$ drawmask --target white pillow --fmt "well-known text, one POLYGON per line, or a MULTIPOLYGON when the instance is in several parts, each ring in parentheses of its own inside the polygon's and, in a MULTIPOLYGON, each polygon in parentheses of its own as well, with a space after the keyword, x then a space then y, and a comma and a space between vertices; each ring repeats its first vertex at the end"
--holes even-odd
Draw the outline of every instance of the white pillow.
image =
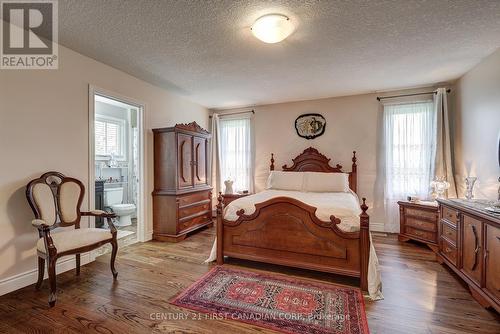
POLYGON ((302 191, 302 189, 304 174, 303 172, 295 172, 275 171, 271 171, 267 181, 266 189, 287 190, 298 191, 302 191))
POLYGON ((305 172, 303 186, 303 191, 312 192, 349 192, 349 188, 348 173, 333 173, 311 172, 305 172))

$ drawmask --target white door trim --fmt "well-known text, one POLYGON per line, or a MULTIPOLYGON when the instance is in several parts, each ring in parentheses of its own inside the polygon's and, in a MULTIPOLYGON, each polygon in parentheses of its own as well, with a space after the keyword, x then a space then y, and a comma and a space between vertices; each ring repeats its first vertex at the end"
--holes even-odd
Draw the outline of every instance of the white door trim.
MULTIPOLYGON (((146 185, 146 180, 147 162, 145 158, 146 150, 146 103, 112 92, 106 90, 93 85, 89 85, 89 132, 89 180, 87 188, 88 190, 88 210, 95 209, 95 145, 94 140, 95 102, 94 97, 96 94, 106 97, 128 104, 132 105, 138 108, 138 127, 139 169, 139 181, 137 205, 137 224, 138 241, 143 242, 148 240, 147 222, 146 193, 145 189, 146 185)), ((90 219, 89 226, 94 228, 95 224, 94 219, 90 219)), ((93 261, 96 256, 96 252, 91 252, 91 260, 93 261)))

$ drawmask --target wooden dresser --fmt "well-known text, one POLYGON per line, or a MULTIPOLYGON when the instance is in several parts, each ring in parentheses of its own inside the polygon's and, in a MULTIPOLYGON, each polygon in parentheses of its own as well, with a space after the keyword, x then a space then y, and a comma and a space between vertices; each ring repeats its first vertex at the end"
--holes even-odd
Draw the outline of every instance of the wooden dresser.
POLYGON ((438 205, 434 202, 416 202, 416 203, 404 201, 398 202, 400 210, 400 232, 398 237, 400 241, 407 241, 411 239, 424 243, 435 252, 438 253, 438 205))
POLYGON ((474 298, 484 307, 493 307, 500 313, 500 216, 489 212, 483 209, 491 204, 483 201, 449 200, 438 200, 440 217, 439 232, 439 246, 438 261, 447 265, 467 283, 474 298))
POLYGON ((212 223, 212 188, 210 184, 210 133, 199 126, 196 122, 186 124, 178 124, 173 127, 157 129, 153 129, 154 137, 154 190, 152 194, 153 198, 153 240, 177 242, 184 239, 188 233, 212 223))

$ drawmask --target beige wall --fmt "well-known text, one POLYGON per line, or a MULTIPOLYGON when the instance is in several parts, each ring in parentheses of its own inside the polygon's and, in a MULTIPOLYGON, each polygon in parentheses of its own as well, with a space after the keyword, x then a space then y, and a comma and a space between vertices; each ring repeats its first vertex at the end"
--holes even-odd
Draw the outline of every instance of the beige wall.
POLYGON ((458 80, 457 85, 457 91, 454 146, 455 152, 455 168, 457 184, 460 196, 464 196, 464 178, 469 175, 478 177, 474 193, 476 198, 496 199, 498 194, 498 177, 500 177, 500 169, 498 159, 498 148, 500 137, 500 49, 488 57, 458 80))
POLYGON ((370 210, 372 228, 382 231, 385 220, 385 212, 383 206, 383 185, 378 175, 380 171, 378 157, 382 112, 381 104, 376 100, 377 95, 388 95, 419 92, 426 92, 435 88, 428 87, 420 89, 393 92, 382 94, 369 94, 277 104, 258 106, 248 108, 216 111, 220 113, 255 109, 255 136, 256 158, 255 173, 256 191, 261 191, 264 187, 268 176, 270 155, 272 151, 275 155, 275 164, 278 169, 284 164, 291 164, 291 159, 310 146, 316 148, 322 153, 332 159, 332 164, 340 163, 346 172, 351 170, 352 150, 357 151, 358 163, 358 194, 362 197, 366 197, 370 210), (294 126, 294 122, 297 116, 306 113, 320 113, 325 117, 327 122, 325 134, 312 140, 303 139, 297 135, 294 126))
MULTIPOLYGON (((151 205, 150 196, 153 186, 153 169, 152 128, 172 125, 179 122, 187 122, 195 120, 203 127, 207 127, 208 115, 206 109, 185 99, 144 82, 122 72, 60 46, 59 53, 59 70, 0 70, 0 200, 0 281, 36 268, 36 260, 34 247, 37 237, 36 229, 31 226, 32 213, 27 204, 24 193, 27 182, 48 170, 56 170, 79 179, 88 185, 89 166, 88 151, 88 85, 91 84, 109 91, 146 103, 147 149, 148 176, 146 190, 148 200, 146 217, 151 217, 151 205)), ((151 220, 148 218, 148 230, 152 230, 151 220)), ((83 206, 85 210, 88 206, 86 196, 83 206)))

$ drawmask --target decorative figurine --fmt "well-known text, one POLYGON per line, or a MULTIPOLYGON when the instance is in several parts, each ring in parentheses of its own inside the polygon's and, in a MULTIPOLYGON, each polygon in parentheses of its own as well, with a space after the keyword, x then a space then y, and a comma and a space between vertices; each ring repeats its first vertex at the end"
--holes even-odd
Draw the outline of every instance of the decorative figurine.
POLYGON ((235 183, 231 180, 226 180, 225 182, 224 180, 225 190, 225 194, 233 194, 233 183, 235 183))

